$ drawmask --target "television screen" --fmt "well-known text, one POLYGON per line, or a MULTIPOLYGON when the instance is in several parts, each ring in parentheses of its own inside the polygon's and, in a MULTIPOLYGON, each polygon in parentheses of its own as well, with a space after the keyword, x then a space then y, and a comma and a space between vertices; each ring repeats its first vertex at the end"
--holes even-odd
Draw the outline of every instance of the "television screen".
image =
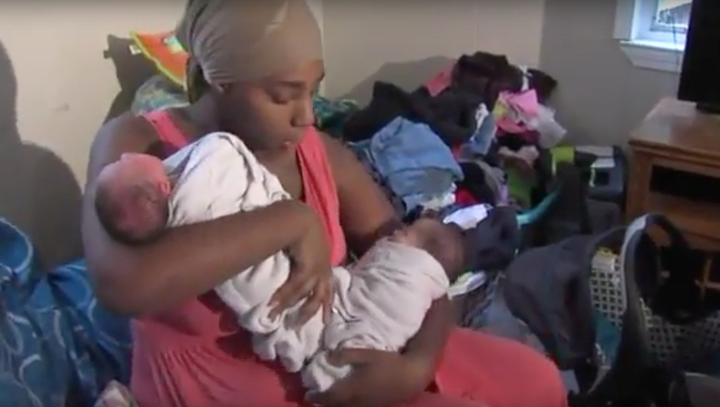
POLYGON ((692 5, 688 29, 678 92, 678 99, 697 103, 699 109, 720 113, 720 0, 692 0, 692 5))

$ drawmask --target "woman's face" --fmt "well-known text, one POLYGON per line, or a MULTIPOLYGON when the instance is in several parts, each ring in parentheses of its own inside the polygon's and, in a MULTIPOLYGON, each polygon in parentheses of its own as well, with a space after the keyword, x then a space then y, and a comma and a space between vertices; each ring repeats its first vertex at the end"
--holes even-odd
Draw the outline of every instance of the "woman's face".
POLYGON ((324 76, 324 67, 321 59, 304 64, 294 70, 270 76, 257 82, 238 84, 227 87, 219 97, 221 127, 226 130, 240 137, 252 150, 261 151, 284 150, 297 144, 309 126, 314 125, 312 97, 324 76))

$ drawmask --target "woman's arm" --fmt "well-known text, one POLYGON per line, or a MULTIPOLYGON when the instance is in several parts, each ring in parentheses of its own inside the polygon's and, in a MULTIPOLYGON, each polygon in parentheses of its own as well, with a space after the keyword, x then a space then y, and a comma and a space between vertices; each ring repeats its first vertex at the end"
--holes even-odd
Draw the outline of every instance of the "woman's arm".
MULTIPOLYGON (((353 153, 339 142, 329 136, 324 136, 325 142, 332 165, 338 188, 341 221, 351 248, 362 254, 379 239, 402 223, 391 204, 353 153)), ((427 383, 431 380, 453 324, 452 303, 445 298, 434 302, 417 334, 408 342, 405 353, 420 363, 416 366, 422 377, 427 383)))
POLYGON ((330 136, 323 134, 326 149, 331 162, 334 177, 337 185, 340 204, 340 219, 350 248, 356 255, 361 255, 366 251, 380 238, 392 232, 403 223, 387 198, 352 151, 330 136))
POLYGON ((114 312, 136 315, 151 314, 206 292, 237 273, 285 248, 301 235, 311 218, 303 205, 289 201, 272 205, 249 213, 243 213, 207 222, 171 229, 157 241, 139 247, 129 247, 114 242, 104 231, 97 219, 93 204, 95 187, 94 182, 101 169, 127 152, 146 152, 156 140, 146 123, 129 116, 122 116, 104 125, 98 133, 91 148, 85 193, 83 200, 82 223, 83 244, 88 268, 98 299, 114 312))
POLYGON ((405 353, 413 358, 417 363, 414 369, 419 376, 419 382, 422 383, 423 387, 432 382, 437 367, 439 363, 450 333, 454 325, 453 303, 446 297, 434 301, 426 315, 419 331, 406 345, 405 353))

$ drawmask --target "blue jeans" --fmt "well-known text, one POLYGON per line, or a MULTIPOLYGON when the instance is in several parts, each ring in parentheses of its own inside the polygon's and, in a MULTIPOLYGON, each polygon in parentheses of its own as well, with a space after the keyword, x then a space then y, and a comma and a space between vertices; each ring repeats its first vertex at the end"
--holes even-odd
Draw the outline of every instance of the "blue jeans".
POLYGON ((455 182, 462 179, 463 174, 450 149, 426 124, 412 122, 406 119, 399 117, 389 123, 371 138, 353 144, 352 147, 361 159, 370 165, 383 179, 388 188, 404 202, 407 212, 411 211, 423 202, 446 193, 451 190, 455 182))

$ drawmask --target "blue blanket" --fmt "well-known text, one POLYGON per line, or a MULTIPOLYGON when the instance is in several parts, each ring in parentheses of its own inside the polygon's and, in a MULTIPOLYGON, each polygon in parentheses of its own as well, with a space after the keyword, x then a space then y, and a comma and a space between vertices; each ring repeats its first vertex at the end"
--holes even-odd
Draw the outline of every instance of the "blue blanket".
POLYGON ((26 235, 7 221, 0 218, 0 312, 4 317, 0 324, 0 406, 63 407, 67 405, 78 406, 90 406, 110 379, 128 383, 130 372, 131 333, 128 320, 111 314, 101 307, 93 295, 83 262, 79 261, 48 272, 39 266, 31 244, 26 235))

